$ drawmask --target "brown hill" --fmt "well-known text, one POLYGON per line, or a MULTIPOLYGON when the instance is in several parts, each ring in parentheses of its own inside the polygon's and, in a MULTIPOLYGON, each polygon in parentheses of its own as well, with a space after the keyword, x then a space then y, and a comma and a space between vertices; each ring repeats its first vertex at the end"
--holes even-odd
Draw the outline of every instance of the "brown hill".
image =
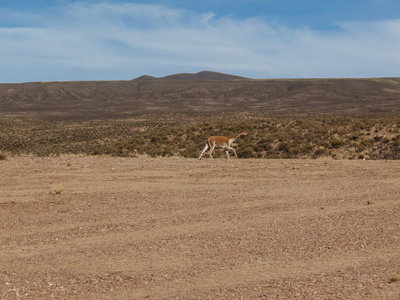
POLYGON ((273 113, 400 113, 400 78, 358 79, 312 79, 256 80, 251 79, 219 80, 211 79, 219 73, 202 72, 195 74, 177 74, 154 80, 149 76, 131 81, 50 82, 44 82, 13 84, 0 84, 0 115, 10 115, 62 119, 112 118, 156 112, 183 112, 187 111, 210 112, 266 111, 273 113))
POLYGON ((174 74, 158 78, 153 76, 143 75, 133 80, 139 81, 144 80, 234 80, 239 79, 243 80, 248 78, 223 73, 208 71, 200 71, 202 72, 194 73, 182 73, 174 74))
POLYGON ((143 75, 133 80, 153 80, 158 79, 158 78, 151 76, 147 75, 143 75))

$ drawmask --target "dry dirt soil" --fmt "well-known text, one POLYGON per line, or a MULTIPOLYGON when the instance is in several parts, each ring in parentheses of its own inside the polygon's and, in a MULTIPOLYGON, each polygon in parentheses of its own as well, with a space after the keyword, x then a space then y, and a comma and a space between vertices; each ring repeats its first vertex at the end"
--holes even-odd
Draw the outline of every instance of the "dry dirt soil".
POLYGON ((0 220, 1 224, 0 247, 0 299, 400 299, 400 161, 268 160, 247 160, 163 158, 134 158, 74 157, 52 158, 12 157, 0 162, 0 220))

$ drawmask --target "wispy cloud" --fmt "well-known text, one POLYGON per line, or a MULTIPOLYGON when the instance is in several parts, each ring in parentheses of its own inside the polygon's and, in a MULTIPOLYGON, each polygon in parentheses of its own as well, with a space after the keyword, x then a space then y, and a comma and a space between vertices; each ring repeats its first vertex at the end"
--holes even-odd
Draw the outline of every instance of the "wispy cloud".
POLYGON ((207 69, 258 78, 289 77, 364 77, 399 76, 400 64, 400 19, 377 22, 349 22, 340 24, 340 31, 319 31, 286 27, 260 18, 238 20, 228 17, 217 17, 212 12, 203 14, 187 10, 172 9, 156 5, 122 3, 118 4, 106 3, 89 4, 83 3, 74 3, 40 15, 25 15, 25 23, 30 26, 0 27, 0 68, 7 72, 0 72, 0 82, 40 81, 45 80, 93 80, 128 79, 144 74, 160 76, 178 72, 194 72, 207 69))

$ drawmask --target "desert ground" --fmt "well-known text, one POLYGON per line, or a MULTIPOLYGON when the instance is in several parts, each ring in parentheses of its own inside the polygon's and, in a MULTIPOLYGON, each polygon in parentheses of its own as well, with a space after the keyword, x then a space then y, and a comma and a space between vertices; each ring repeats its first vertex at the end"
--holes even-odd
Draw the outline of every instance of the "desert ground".
POLYGON ((11 156, 0 162, 0 218, 1 222, 0 299, 311 299, 400 299, 400 161, 346 160, 318 159, 314 160, 226 159, 151 158, 141 157, 131 158, 96 156, 69 156, 51 157, 11 156))

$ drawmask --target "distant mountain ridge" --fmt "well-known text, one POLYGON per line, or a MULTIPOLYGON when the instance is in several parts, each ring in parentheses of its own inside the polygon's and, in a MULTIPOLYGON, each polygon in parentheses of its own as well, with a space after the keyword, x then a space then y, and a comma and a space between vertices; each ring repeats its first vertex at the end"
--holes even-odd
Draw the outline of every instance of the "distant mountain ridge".
POLYGON ((179 73, 166 76, 162 77, 155 77, 147 75, 143 75, 132 80, 134 80, 134 81, 157 80, 228 80, 249 79, 244 77, 228 74, 218 72, 208 71, 200 71, 202 72, 194 73, 179 73))
POLYGON ((65 119, 113 118, 161 112, 173 113, 178 112, 227 112, 252 111, 289 114, 298 113, 315 114, 313 113, 346 114, 400 114, 400 78, 338 79, 273 79, 199 80, 187 78, 214 78, 215 73, 201 72, 196 74, 179 74, 167 76, 167 79, 153 79, 149 76, 138 80, 118 81, 39 82, 15 84, 0 84, 0 118, 4 116, 14 116, 65 119))

